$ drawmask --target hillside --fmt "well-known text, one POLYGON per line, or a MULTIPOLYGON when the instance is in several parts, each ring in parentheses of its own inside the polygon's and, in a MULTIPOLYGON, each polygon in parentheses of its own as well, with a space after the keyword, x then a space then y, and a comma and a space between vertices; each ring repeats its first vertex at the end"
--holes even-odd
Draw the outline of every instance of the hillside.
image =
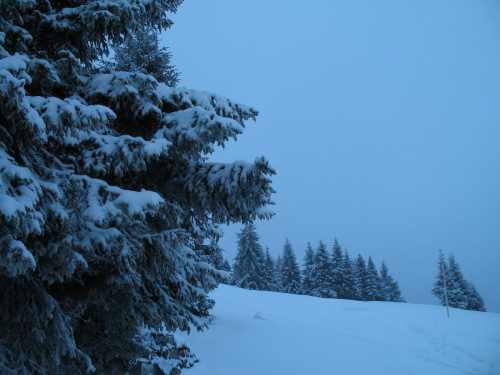
POLYGON ((222 285, 210 295, 217 301, 213 311, 214 319, 208 331, 201 333, 193 332, 189 335, 182 334, 178 336, 191 348, 200 360, 192 369, 182 371, 186 375, 272 375, 369 374, 399 375, 404 374, 446 375, 467 374, 500 374, 500 314, 457 310, 452 308, 448 319, 446 315, 446 309, 439 306, 326 299, 270 292, 252 291, 222 285))

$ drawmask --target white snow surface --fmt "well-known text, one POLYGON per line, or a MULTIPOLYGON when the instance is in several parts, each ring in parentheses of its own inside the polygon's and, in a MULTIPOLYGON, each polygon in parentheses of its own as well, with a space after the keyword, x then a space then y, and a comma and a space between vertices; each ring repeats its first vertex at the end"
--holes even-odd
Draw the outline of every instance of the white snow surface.
POLYGON ((478 374, 500 374, 500 314, 451 309, 448 319, 445 307, 413 304, 378 302, 365 302, 319 298, 271 292, 251 291, 221 284, 211 295, 217 302, 212 312, 215 317, 207 331, 179 335, 200 361, 190 369, 182 370, 185 375, 262 375, 381 374, 388 375, 415 374, 435 375, 478 374))

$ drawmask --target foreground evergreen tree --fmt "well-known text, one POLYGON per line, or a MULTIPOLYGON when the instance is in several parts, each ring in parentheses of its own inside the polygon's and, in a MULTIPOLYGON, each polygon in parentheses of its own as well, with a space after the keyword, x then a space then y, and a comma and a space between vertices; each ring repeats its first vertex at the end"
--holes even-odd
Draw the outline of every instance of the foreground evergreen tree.
POLYGON ((167 28, 170 24, 165 12, 175 11, 181 0, 153 0, 149 1, 111 0, 101 2, 76 0, 70 2, 10 0, 0 2, 0 252, 0 374, 85 374, 95 369, 104 374, 107 362, 116 357, 128 362, 138 357, 148 357, 151 340, 143 339, 148 329, 189 330, 189 323, 200 329, 207 324, 211 302, 206 295, 221 280, 222 274, 200 258, 196 245, 220 234, 218 223, 245 222, 272 216, 263 208, 270 203, 272 170, 263 157, 252 163, 238 162, 230 164, 207 162, 206 155, 243 131, 246 120, 255 119, 257 111, 219 96, 191 90, 172 88, 141 72, 114 72, 99 75, 90 67, 110 49, 107 43, 118 45, 134 31, 147 27, 167 28))
POLYGON ((249 223, 238 233, 237 252, 233 269, 234 286, 254 290, 268 290, 269 286, 266 279, 265 270, 265 256, 259 241, 259 237, 256 231, 256 227, 253 223, 249 223))
POLYGON ((485 311, 484 302, 474 286, 464 278, 461 268, 453 254, 449 254, 448 262, 445 261, 442 251, 440 249, 438 263, 439 269, 432 292, 435 296, 439 298, 442 304, 446 304, 442 269, 444 268, 444 272, 446 279, 446 285, 449 307, 479 311, 485 311))
POLYGON ((300 294, 301 290, 301 281, 300 270, 296 260, 296 256, 290 243, 287 238, 285 242, 281 259, 281 266, 279 274, 280 276, 281 291, 287 293, 300 294))
POLYGON ((314 284, 314 274, 313 276, 314 268, 314 251, 310 243, 308 243, 305 253, 304 260, 303 276, 302 279, 301 293, 305 295, 312 295, 312 292, 314 284))
POLYGON ((311 294, 313 296, 327 298, 336 298, 337 295, 334 289, 333 278, 331 264, 325 244, 321 240, 314 255, 313 278, 313 288, 311 294))
POLYGON ((406 302, 402 297, 398 282, 394 280, 394 278, 389 274, 388 269, 384 261, 382 261, 380 273, 380 286, 381 300, 391 302, 406 302))

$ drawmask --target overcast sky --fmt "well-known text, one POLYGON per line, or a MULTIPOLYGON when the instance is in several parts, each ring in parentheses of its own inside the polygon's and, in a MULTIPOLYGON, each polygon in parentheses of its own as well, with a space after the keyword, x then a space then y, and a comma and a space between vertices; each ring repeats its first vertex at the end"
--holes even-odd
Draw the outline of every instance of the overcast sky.
MULTIPOLYGON (((354 258, 360 252, 366 259, 370 254, 377 265, 384 259, 408 302, 438 304, 437 299, 430 294, 437 268, 438 249, 454 254, 468 280, 474 284, 482 295, 489 311, 500 312, 500 82, 500 0, 339 0, 283 1, 186 0, 172 18, 175 24, 164 36, 164 42, 173 54, 173 62, 182 74, 180 86, 218 93, 259 110, 258 122, 249 122, 244 135, 213 157, 216 161, 253 160, 257 156, 265 155, 278 172, 274 179, 276 215, 271 221, 256 222, 263 248, 268 246, 274 258, 280 254, 286 237, 291 241, 300 264, 308 241, 315 247, 321 239, 331 248, 335 236, 354 258)), ((236 251, 236 233, 242 226, 227 227, 220 243, 232 263, 236 251)))

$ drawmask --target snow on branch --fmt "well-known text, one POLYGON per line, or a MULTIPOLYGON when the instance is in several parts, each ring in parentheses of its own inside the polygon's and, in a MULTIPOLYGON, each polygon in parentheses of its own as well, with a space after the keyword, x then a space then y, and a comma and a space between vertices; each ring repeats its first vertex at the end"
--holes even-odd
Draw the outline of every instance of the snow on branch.
POLYGON ((212 214, 212 220, 217 223, 228 223, 236 221, 252 221, 255 217, 268 219, 273 216, 272 212, 262 209, 266 206, 274 204, 271 200, 271 195, 274 191, 271 186, 271 176, 276 173, 264 157, 259 157, 252 163, 241 161, 237 161, 233 163, 202 163, 192 166, 196 169, 186 183, 186 188, 191 194, 193 205, 195 199, 200 207, 209 207, 212 214))

